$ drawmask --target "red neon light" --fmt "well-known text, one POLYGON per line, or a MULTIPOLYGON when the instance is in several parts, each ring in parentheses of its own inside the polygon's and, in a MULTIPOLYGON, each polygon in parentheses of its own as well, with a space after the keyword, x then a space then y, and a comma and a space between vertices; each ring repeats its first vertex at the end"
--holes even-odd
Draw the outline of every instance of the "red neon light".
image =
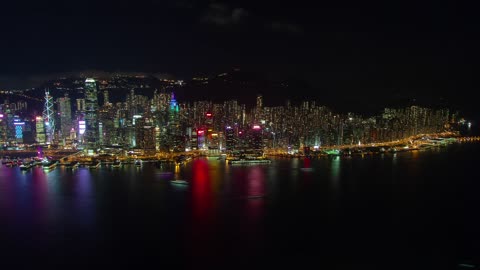
POLYGON ((254 125, 253 128, 253 129, 257 129, 257 130, 262 128, 258 125, 254 125))
POLYGON ((208 117, 211 117, 213 115, 210 113, 206 113, 207 118, 208 117))
POLYGON ((204 132, 204 130, 198 130, 198 134, 203 134, 204 132))

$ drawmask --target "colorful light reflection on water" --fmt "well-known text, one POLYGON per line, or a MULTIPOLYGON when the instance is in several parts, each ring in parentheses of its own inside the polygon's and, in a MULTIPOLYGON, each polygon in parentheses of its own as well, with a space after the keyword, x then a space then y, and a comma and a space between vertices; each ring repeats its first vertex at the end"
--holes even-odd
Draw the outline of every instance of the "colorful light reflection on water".
POLYGON ((417 152, 346 158, 337 157, 320 159, 276 159, 270 165, 232 166, 216 159, 196 159, 177 167, 159 167, 146 163, 140 168, 127 165, 117 169, 108 168, 67 170, 60 167, 48 172, 39 167, 23 173, 17 168, 0 167, 0 229, 11 252, 25 256, 33 256, 34 251, 48 257, 48 248, 54 248, 57 259, 74 260, 80 255, 88 262, 89 251, 106 263, 121 265, 120 261, 165 260, 170 256, 190 262, 192 267, 219 260, 249 263, 247 258, 266 256, 266 260, 291 259, 290 263, 296 263, 298 258, 320 258, 370 259, 369 254, 379 254, 389 259, 395 258, 395 253, 389 253, 384 248, 370 249, 363 247, 361 243, 370 242, 402 251, 409 261, 423 250, 433 250, 445 258, 453 248, 466 257, 472 256, 474 243, 480 242, 477 221, 470 215, 476 183, 467 173, 476 173, 475 150, 461 156, 450 154, 447 149, 434 152, 417 152), (190 183, 180 188, 169 182, 174 179, 184 179, 190 183), (450 237, 444 244, 435 238, 441 232, 450 237), (305 243, 315 245, 315 250, 301 249, 305 243), (146 242, 156 245, 152 251, 142 244, 146 242), (174 250, 163 257, 165 251, 174 250), (446 224, 446 219, 455 221, 446 224))

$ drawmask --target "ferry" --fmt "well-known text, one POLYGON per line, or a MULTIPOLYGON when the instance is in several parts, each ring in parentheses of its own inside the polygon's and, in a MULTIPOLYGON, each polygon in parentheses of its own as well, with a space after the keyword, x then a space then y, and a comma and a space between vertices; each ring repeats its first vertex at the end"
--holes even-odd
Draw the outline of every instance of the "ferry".
POLYGON ((340 150, 336 149, 330 149, 328 150, 324 150, 324 152, 328 155, 332 155, 337 156, 341 154, 340 150))
POLYGON ((57 165, 58 162, 53 160, 49 160, 51 161, 46 161, 42 162, 42 165, 43 169, 47 170, 52 169, 54 169, 57 165))
POLYGON ((17 163, 13 161, 9 161, 4 164, 8 167, 13 167, 17 165, 17 163))
POLYGON ((182 180, 171 180, 170 182, 173 184, 184 185, 188 185, 189 183, 188 181, 182 180))
POLYGON ((33 161, 32 162, 24 163, 19 166, 20 170, 24 170, 25 171, 31 168, 35 165, 33 161))
POLYGON ((228 160, 228 164, 268 164, 272 162, 270 161, 272 160, 263 158, 261 159, 230 159, 228 160))
POLYGON ((6 156, 2 158, 1 164, 4 165, 5 165, 11 162, 11 160, 9 156, 6 156))
POLYGON ((111 166, 113 167, 111 168, 120 168, 122 166, 122 162, 119 160, 117 160, 113 162, 111 166))

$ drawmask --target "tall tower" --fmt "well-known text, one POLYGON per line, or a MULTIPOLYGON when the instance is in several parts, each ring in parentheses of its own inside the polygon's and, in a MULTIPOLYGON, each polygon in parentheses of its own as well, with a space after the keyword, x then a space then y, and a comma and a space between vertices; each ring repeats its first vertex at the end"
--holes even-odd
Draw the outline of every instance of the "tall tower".
POLYGON ((51 144, 52 143, 54 139, 55 127, 54 115, 53 106, 53 100, 52 95, 51 97, 47 88, 45 91, 45 100, 43 114, 43 118, 45 125, 46 142, 47 144, 51 144))
POLYGON ((70 99, 67 94, 65 97, 59 98, 57 100, 58 105, 58 109, 60 116, 60 127, 61 133, 63 138, 70 136, 70 131, 72 127, 71 105, 71 103, 70 99))
POLYGON ((37 116, 36 119, 36 139, 37 143, 42 144, 46 143, 45 128, 45 123, 42 116, 37 116))
POLYGON ((257 95, 256 101, 256 105, 254 119, 256 122, 260 122, 261 119, 263 115, 263 99, 262 95, 257 95))
POLYGON ((170 150, 175 151, 184 151, 180 148, 182 148, 182 142, 180 129, 179 116, 179 107, 175 99, 174 93, 172 92, 170 103, 169 116, 168 127, 169 133, 168 131, 170 150))
POLYGON ((88 148, 93 148, 96 146, 98 138, 98 122, 97 115, 98 105, 97 88, 95 80, 91 78, 87 78, 85 81, 85 124, 86 126, 84 138, 88 148))
POLYGON ((104 100, 104 104, 103 102, 104 106, 105 106, 109 104, 109 94, 108 90, 104 90, 103 94, 104 100))

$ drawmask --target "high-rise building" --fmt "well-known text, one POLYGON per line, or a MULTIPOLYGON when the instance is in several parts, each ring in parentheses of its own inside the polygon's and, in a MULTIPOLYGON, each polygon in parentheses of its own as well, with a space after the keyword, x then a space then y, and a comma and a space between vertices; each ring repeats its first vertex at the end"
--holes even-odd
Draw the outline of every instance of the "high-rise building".
POLYGON ((7 128, 5 116, 1 111, 0 114, 0 143, 6 143, 7 141, 7 128))
POLYGON ((250 135, 248 141, 249 139, 249 147, 250 149, 255 151, 258 154, 262 154, 263 152, 263 144, 262 129, 260 125, 253 125, 253 126, 249 134, 250 135))
POLYGON ((153 121, 149 118, 137 118, 135 125, 135 133, 136 147, 142 149, 144 153, 148 155, 155 154, 156 148, 156 141, 155 126, 153 126, 153 121))
POLYGON ((235 133, 234 129, 230 126, 227 126, 226 129, 225 133, 226 137, 226 151, 229 152, 233 151, 235 148, 235 133))
POLYGON ((103 95, 104 101, 103 105, 104 103, 104 106, 109 104, 109 94, 108 90, 104 90, 103 95))
POLYGON ((172 94, 170 104, 169 114, 168 129, 168 141, 169 147, 171 151, 179 152, 185 150, 183 138, 181 133, 179 117, 179 107, 176 101, 173 92, 172 94))
POLYGON ((43 114, 43 118, 45 125, 46 143, 50 144, 54 142, 55 130, 55 119, 53 107, 53 99, 50 95, 48 90, 46 90, 45 93, 45 100, 43 114))
POLYGON ((84 137, 87 147, 91 149, 96 148, 98 141, 98 124, 97 113, 98 107, 97 86, 95 80, 91 78, 87 78, 85 81, 85 120, 86 128, 85 132, 84 137))
POLYGON ((71 103, 70 99, 67 94, 65 97, 59 98, 57 100, 58 105, 58 109, 60 116, 60 130, 63 138, 71 136, 70 135, 70 131, 72 127, 71 103))
POLYGON ((18 118, 18 116, 14 119, 15 135, 15 139, 17 143, 23 143, 23 132, 25 128, 25 122, 18 118))
POLYGON ((85 111, 85 99, 76 99, 76 113, 79 114, 83 114, 85 111))
POLYGON ((43 118, 44 117, 38 116, 35 118, 36 122, 36 142, 40 144, 45 144, 46 142, 46 138, 45 129, 44 127, 45 123, 43 118))

